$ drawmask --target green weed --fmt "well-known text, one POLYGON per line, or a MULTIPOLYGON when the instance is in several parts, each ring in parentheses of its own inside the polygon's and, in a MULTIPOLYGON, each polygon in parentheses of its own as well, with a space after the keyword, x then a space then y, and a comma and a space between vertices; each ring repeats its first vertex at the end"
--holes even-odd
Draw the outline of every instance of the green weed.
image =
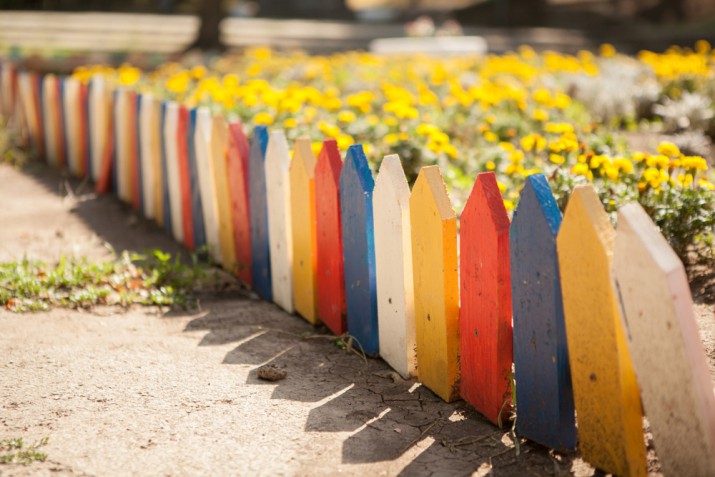
POLYGON ((20 437, 0 440, 0 464, 17 464, 28 465, 35 461, 44 461, 48 458, 46 454, 38 451, 39 448, 45 446, 48 442, 50 438, 46 437, 30 445, 26 446, 24 440, 20 437))

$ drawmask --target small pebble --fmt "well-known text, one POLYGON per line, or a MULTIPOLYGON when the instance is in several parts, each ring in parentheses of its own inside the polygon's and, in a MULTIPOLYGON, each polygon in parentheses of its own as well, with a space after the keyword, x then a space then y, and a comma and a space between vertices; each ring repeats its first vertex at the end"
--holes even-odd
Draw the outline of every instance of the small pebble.
POLYGON ((257 378, 268 381, 278 381, 286 378, 288 372, 284 369, 271 364, 269 364, 258 368, 257 373, 257 378))

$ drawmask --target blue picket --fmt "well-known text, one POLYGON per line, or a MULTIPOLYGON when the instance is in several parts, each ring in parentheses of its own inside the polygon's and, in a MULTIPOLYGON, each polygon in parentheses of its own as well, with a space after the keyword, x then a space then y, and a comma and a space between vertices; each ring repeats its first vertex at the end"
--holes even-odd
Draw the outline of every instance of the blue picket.
MULTIPOLYGON (((199 186, 198 169, 195 151, 195 142, 194 137, 196 126, 196 109, 194 108, 189 111, 189 120, 187 130, 187 155, 189 166, 192 218, 194 246, 194 250, 198 251, 205 249, 206 239, 202 203, 199 186)), ((200 255, 204 256, 207 252, 203 251, 200 255)))
POLYGON ((517 410, 516 433, 543 445, 560 450, 575 449, 577 436, 574 420, 574 406, 556 244, 556 238, 562 217, 545 177, 540 173, 528 177, 510 228, 510 250, 513 314, 513 340, 517 410))
POLYGON ((375 355, 379 352, 375 264, 374 231, 372 197, 374 182, 362 145, 352 145, 348 150, 340 176, 340 202, 344 265, 348 333, 357 339, 366 354, 375 355))
POLYGON ((167 103, 165 100, 161 105, 160 118, 160 136, 159 134, 160 142, 161 166, 162 188, 163 216, 164 228, 171 236, 172 232, 171 208, 169 190, 169 174, 167 162, 167 155, 164 128, 165 130, 167 103))
POLYGON ((249 184, 251 232, 252 272, 253 287, 264 300, 272 300, 272 286, 270 264, 270 254, 265 169, 264 165, 268 139, 268 132, 266 126, 255 126, 250 146, 249 159, 249 184))

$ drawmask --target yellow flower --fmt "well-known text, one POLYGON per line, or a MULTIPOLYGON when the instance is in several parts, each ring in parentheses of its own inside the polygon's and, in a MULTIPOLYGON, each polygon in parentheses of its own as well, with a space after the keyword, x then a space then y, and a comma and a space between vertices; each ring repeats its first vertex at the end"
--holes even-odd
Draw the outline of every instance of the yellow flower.
POLYGON ((294 118, 288 118, 284 120, 284 127, 288 129, 290 129, 296 127, 298 124, 297 120, 294 118))
POLYGON ((457 157, 457 150, 455 146, 451 144, 447 144, 443 146, 443 150, 449 157, 453 158, 453 159, 457 157))
POLYGON ((338 121, 346 123, 351 123, 355 121, 356 120, 356 116, 354 112, 347 110, 343 110, 338 113, 337 119, 338 117, 338 121))
POLYGON ((384 142, 388 145, 392 145, 398 142, 399 138, 398 134, 394 133, 390 133, 384 136, 384 142))
POLYGON ((191 76, 195 79, 199 79, 203 78, 206 74, 207 73, 207 69, 203 66, 195 66, 195 67, 191 69, 191 76))
POLYGON ((549 159, 551 163, 558 164, 556 165, 565 163, 565 157, 562 155, 553 153, 549 155, 549 159))
POLYGON ((683 167, 687 170, 699 170, 704 171, 708 169, 707 163, 704 158, 697 156, 685 156, 682 160, 683 167))
POLYGON ((416 129, 417 134, 425 136, 429 136, 433 133, 435 132, 439 132, 439 128, 431 124, 425 123, 421 123, 423 124, 418 125, 416 129))
POLYGON ((499 138, 496 133, 495 133, 491 131, 486 131, 484 134, 484 138, 489 142, 494 142, 492 143, 498 142, 499 138))
POLYGON ((699 186, 711 191, 715 190, 715 184, 714 184, 706 179, 705 178, 701 178, 699 182, 698 181, 699 186))
POLYGON ((510 154, 509 157, 509 161, 515 164, 518 164, 524 161, 524 154, 521 150, 516 150, 510 154))
POLYGON ((629 174, 633 172, 633 164, 629 160, 619 157, 614 159, 613 163, 616 168, 620 171, 625 172, 623 173, 629 174))
POLYGON ((270 125, 274 122, 274 118, 270 113, 264 112, 260 112, 254 116, 254 123, 260 125, 270 125))
POLYGON ((649 156, 646 160, 646 165, 649 167, 655 167, 666 168, 670 165, 670 161, 667 156, 660 154, 649 156))
POLYGON ((615 181, 618 179, 619 173, 619 169, 616 167, 609 165, 608 164, 605 168, 605 175, 611 180, 615 181))
POLYGON ((499 145, 504 151, 511 152, 515 151, 515 148, 513 144, 508 142, 500 142, 499 145))
POLYGON ((661 154, 665 156, 672 157, 676 157, 681 155, 679 148, 671 142, 663 141, 665 142, 661 142, 657 149, 658 154, 661 154))
POLYGON ((533 118, 537 121, 543 122, 548 120, 549 116, 547 112, 541 109, 535 109, 533 112, 533 118))
POLYGON ((134 85, 141 77, 141 71, 137 68, 133 67, 129 65, 122 65, 119 69, 119 82, 121 85, 128 86, 134 85))
POLYGON ((599 52, 602 57, 609 58, 615 56, 616 52, 616 51, 615 47, 611 44, 607 43, 605 43, 600 46, 599 51, 599 52))
POLYGON ((488 171, 492 171, 495 170, 496 166, 496 164, 492 161, 487 161, 485 166, 488 171))
POLYGON ((368 125, 373 126, 377 126, 375 125, 379 124, 379 118, 378 116, 374 114, 371 114, 367 116, 367 121, 368 125))
POLYGON ((323 145, 322 142, 316 141, 315 141, 311 143, 311 148, 313 153, 316 157, 320 154, 323 145))
POLYGON ((573 174, 581 176, 588 176, 588 175, 590 171, 588 165, 584 163, 579 162, 573 166, 572 171, 573 174))
POLYGON ((506 210, 509 211, 513 210, 515 206, 513 201, 506 199, 504 199, 504 205, 506 210))
POLYGON ((526 151, 540 151, 544 149, 546 145, 546 140, 542 136, 538 134, 532 133, 522 138, 520 142, 522 148, 526 151))
POLYGON ((507 186, 503 183, 501 181, 497 181, 498 188, 501 194, 503 194, 506 192, 507 188, 507 186))
POLYGON ((181 94, 186 92, 188 88, 190 80, 190 75, 186 71, 182 71, 173 75, 167 80, 166 85, 167 89, 172 93, 181 94))
POLYGON ((344 150, 348 148, 349 146, 353 145, 355 141, 354 140, 352 136, 345 134, 339 134, 337 138, 336 137, 338 148, 344 150))

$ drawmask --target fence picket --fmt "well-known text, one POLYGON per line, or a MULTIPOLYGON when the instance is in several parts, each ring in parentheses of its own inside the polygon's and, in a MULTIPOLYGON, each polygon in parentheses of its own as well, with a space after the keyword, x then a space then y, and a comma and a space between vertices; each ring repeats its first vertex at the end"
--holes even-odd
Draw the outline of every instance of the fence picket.
POLYGON ((81 124, 80 126, 81 108, 80 81, 72 77, 67 77, 63 79, 64 83, 62 98, 66 138, 67 164, 69 171, 74 177, 82 177, 81 156, 81 124))
POLYGON ((657 453, 664 475, 715 476, 715 399, 706 355, 693 312, 693 305, 686 273, 683 265, 643 208, 636 202, 619 208, 614 250, 614 272, 621 301, 630 350, 642 396, 643 405, 650 424, 657 453))
POLYGON ((535 174, 527 177, 510 229, 510 257, 514 339, 515 399, 517 407, 516 433, 548 447, 561 450, 573 449, 576 445, 575 415, 566 337, 556 243, 556 236, 562 220, 561 213, 543 174, 535 174))
POLYGON ((235 265, 234 270, 238 277, 247 285, 252 286, 252 272, 251 215, 249 181, 249 145, 248 140, 243 131, 242 125, 237 122, 230 122, 229 127, 227 163, 229 187, 231 198, 231 216, 233 223, 234 235, 235 265))
POLYGON ((372 196, 374 185, 373 177, 361 145, 351 145, 348 150, 340 177, 340 184, 339 188, 342 232, 348 333, 357 340, 365 353, 369 355, 376 355, 379 351, 379 343, 377 313, 377 304, 375 280, 375 262, 372 196))
POLYGON ((190 129, 190 111, 184 106, 179 104, 178 115, 178 125, 176 135, 172 140, 176 142, 177 151, 180 191, 180 199, 181 203, 180 208, 182 218, 181 222, 183 226, 183 242, 186 248, 193 251, 195 248, 194 236, 195 228, 194 222, 195 218, 193 195, 193 190, 191 182, 191 169, 189 156, 189 152, 192 148, 189 143, 194 141, 190 129))
POLYGON ((57 91, 56 84, 57 77, 52 74, 49 74, 40 76, 41 86, 41 107, 46 159, 49 164, 55 167, 60 167, 57 138, 57 131, 58 125, 56 121, 56 95, 57 91))
POLYGON ((212 119, 209 109, 205 107, 200 107, 195 111, 194 150, 194 156, 196 163, 197 179, 202 208, 203 223, 209 256, 217 263, 221 263, 221 255, 217 214, 217 206, 215 193, 216 189, 214 182, 214 166, 212 158, 211 140, 212 134, 212 119))
POLYGON ((227 270, 233 270, 235 263, 234 234, 231 213, 231 197, 229 191, 229 182, 227 168, 227 158, 228 126, 223 115, 215 114, 212 119, 210 159, 212 163, 213 179, 217 216, 221 263, 223 268, 227 270))
POLYGON ((315 324, 319 323, 317 312, 316 264, 317 259, 316 240, 315 168, 317 160, 311 149, 311 140, 307 137, 301 137, 295 140, 293 156, 290 165, 289 174, 290 178, 292 239, 293 247, 293 291, 295 311, 309 322, 315 324))
POLYGON ((157 180, 155 164, 156 160, 156 150, 154 146, 154 125, 158 123, 158 119, 155 114, 154 101, 153 96, 149 94, 141 94, 139 97, 139 124, 138 135, 140 146, 140 164, 143 205, 142 209, 144 216, 151 219, 156 217, 156 205, 155 192, 157 189, 157 180))
POLYGON ((104 160, 105 153, 107 146, 110 118, 112 114, 110 105, 111 97, 104 76, 97 74, 92 77, 90 81, 89 92, 89 107, 88 116, 90 147, 91 170, 93 181, 98 182, 99 180, 104 160))
POLYGON ((579 446, 585 460, 604 471, 623 476, 645 476, 646 465, 639 392, 616 302, 611 274, 614 230, 592 184, 575 187, 568 202, 561 227, 557 237, 557 244, 574 399, 578 420, 579 446))
POLYGON ((343 250, 340 199, 340 178, 343 165, 337 146, 337 142, 333 139, 324 140, 315 168, 315 194, 317 199, 315 205, 316 225, 317 262, 318 318, 324 323, 337 335, 343 335, 347 330, 343 250))
POLYGON ((459 288, 457 264, 457 220, 438 166, 429 166, 421 168, 410 197, 410 208, 413 263, 414 302, 418 379, 445 401, 450 402, 459 398, 459 288))
POLYGON ((272 301, 272 291, 269 232, 265 168, 265 157, 268 141, 268 133, 265 126, 255 126, 253 133, 249 155, 249 174, 251 233, 252 261, 252 279, 253 287, 264 300, 272 301))
POLYGON ((178 153, 178 140, 177 142, 179 108, 178 104, 174 102, 167 102, 165 106, 164 125, 163 134, 166 159, 166 167, 168 188, 170 220, 173 235, 176 241, 183 243, 184 239, 183 234, 184 229, 183 222, 181 181, 180 177, 178 153))
POLYGON ((460 314, 461 392, 462 397, 495 424, 501 425, 506 422, 511 410, 511 378, 513 341, 511 320, 512 316, 509 262, 509 220, 493 171, 478 175, 460 219, 460 291, 461 303, 460 314))
POLYGON ((378 320, 380 356, 406 379, 415 375, 417 362, 415 347, 414 298, 412 260, 412 253, 409 200, 410 190, 398 155, 389 155, 384 157, 376 180, 373 196, 375 239, 376 281, 378 305, 378 320))

